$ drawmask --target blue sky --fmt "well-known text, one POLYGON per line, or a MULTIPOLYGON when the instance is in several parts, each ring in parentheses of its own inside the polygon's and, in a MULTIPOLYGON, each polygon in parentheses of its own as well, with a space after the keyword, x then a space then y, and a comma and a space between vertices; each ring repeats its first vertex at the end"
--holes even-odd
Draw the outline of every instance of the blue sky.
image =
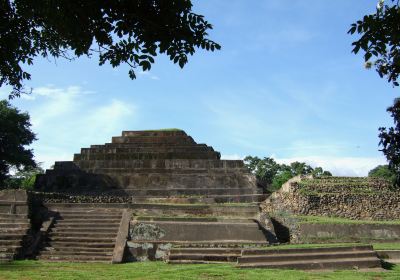
MULTIPOLYGON (((137 80, 129 80, 127 67, 113 68, 107 65, 99 67, 97 58, 81 58, 75 61, 36 59, 29 69, 33 79, 25 84, 33 89, 33 94, 12 101, 13 105, 31 114, 33 128, 39 140, 33 144, 36 159, 48 167, 57 160, 71 160, 74 153, 79 152, 81 147, 107 142, 123 130, 157 129, 174 127, 183 129, 199 143, 206 143, 222 153, 223 157, 229 159, 241 158, 247 155, 272 156, 280 162, 305 161, 314 166, 320 165, 338 175, 366 175, 369 169, 386 161, 378 150, 378 127, 392 125, 386 110, 396 96, 398 89, 394 89, 373 70, 365 70, 362 55, 351 55, 351 43, 355 38, 347 34, 350 24, 375 9, 376 1, 340 0, 331 1, 317 0, 238 0, 194 1, 194 11, 204 15, 215 26, 209 37, 222 45, 222 50, 214 53, 198 50, 183 70, 169 61, 167 57, 159 55, 150 73, 137 72, 137 80)), ((1 88, 0 97, 6 97, 8 88, 1 88)))

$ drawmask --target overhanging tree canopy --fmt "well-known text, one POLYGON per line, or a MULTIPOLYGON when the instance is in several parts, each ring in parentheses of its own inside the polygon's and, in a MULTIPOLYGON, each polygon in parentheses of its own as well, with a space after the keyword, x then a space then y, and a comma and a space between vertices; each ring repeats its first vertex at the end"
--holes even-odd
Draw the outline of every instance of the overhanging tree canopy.
POLYGON ((357 41, 353 42, 353 51, 356 55, 361 49, 364 53, 364 57, 367 68, 374 66, 380 77, 384 77, 396 87, 400 84, 397 82, 400 72, 400 1, 396 0, 380 0, 378 3, 376 13, 366 15, 360 20, 352 24, 348 33, 353 34, 357 33, 361 36, 357 41))
POLYGON ((78 57, 84 55, 89 56, 95 52, 99 53, 99 65, 109 62, 114 68, 124 62, 130 66, 129 75, 132 79, 136 78, 134 69, 140 67, 145 71, 150 69, 158 53, 164 53, 169 56, 170 60, 182 67, 188 62, 188 55, 193 55, 198 48, 214 51, 221 46, 207 38, 207 31, 213 28, 211 24, 205 20, 203 16, 192 12, 192 4, 190 0, 110 0, 104 1, 72 0, 44 0, 40 1, 24 0, 5 0, 0 2, 0 86, 9 85, 13 88, 9 98, 18 97, 23 89, 23 81, 31 78, 30 74, 23 69, 24 64, 31 65, 35 56, 52 57, 63 57, 71 60, 71 55, 78 57))

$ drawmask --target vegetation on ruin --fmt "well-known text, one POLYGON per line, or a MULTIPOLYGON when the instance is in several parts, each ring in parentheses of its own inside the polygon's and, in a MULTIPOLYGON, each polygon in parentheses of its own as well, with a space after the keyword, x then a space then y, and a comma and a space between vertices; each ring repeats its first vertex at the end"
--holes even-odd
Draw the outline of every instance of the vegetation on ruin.
POLYGON ((280 189, 282 185, 292 178, 298 175, 312 175, 317 177, 324 176, 333 176, 329 171, 325 171, 320 167, 313 168, 309 165, 303 162, 293 162, 288 165, 284 164, 280 164, 276 162, 273 158, 266 157, 262 159, 258 157, 247 156, 244 160, 245 165, 249 170, 251 172, 256 175, 257 179, 269 190, 274 191, 280 189))
POLYGON ((306 279, 346 279, 350 280, 381 279, 400 279, 400 266, 396 265, 390 266, 388 271, 370 272, 361 272, 353 270, 339 271, 318 271, 310 272, 293 270, 263 269, 238 269, 229 264, 207 265, 171 265, 161 262, 154 262, 134 263, 115 265, 109 264, 65 263, 53 263, 33 261, 16 261, 10 264, 2 264, 0 267, 0 279, 14 280, 19 279, 32 280, 41 279, 39 280, 48 279, 54 280, 61 279, 108 279, 175 279, 285 279, 289 280, 306 279))
POLYGON ((382 178, 394 183, 396 182, 396 172, 395 172, 391 169, 390 169, 389 165, 379 165, 368 172, 368 177, 378 178, 382 178))
POLYGON ((181 68, 188 62, 188 56, 193 55, 198 48, 212 51, 220 49, 220 45, 209 39, 207 32, 212 29, 212 25, 201 15, 192 12, 192 4, 190 0, 166 1, 162 0, 144 1, 71 1, 67 0, 57 1, 45 1, 7 0, 0 3, 0 48, 2 52, 2 58, 0 62, 0 87, 7 85, 12 87, 10 98, 19 96, 24 89, 23 82, 30 79, 31 75, 24 69, 28 65, 32 65, 35 57, 40 56, 44 57, 63 58, 70 60, 83 56, 92 57, 95 53, 98 57, 100 66, 108 62, 113 68, 123 64, 130 66, 129 75, 132 80, 136 78, 135 72, 138 67, 147 72, 155 61, 156 54, 166 54, 173 63, 177 63, 181 68))
POLYGON ((392 182, 384 178, 374 177, 322 177, 320 178, 314 178, 310 179, 306 178, 297 183, 301 188, 300 191, 303 194, 323 194, 336 193, 346 191, 346 193, 359 194, 381 194, 381 193, 394 191, 392 182))
POLYGON ((293 217, 298 220, 299 223, 324 224, 358 224, 356 225, 365 224, 387 225, 400 225, 400 220, 387 220, 383 221, 365 220, 354 220, 345 218, 335 217, 317 216, 301 215, 297 215, 293 217))

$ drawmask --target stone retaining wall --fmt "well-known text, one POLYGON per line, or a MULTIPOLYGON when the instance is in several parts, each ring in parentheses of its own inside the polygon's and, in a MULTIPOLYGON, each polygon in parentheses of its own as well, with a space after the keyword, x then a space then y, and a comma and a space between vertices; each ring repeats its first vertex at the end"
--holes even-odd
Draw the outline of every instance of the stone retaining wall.
POLYGON ((299 224, 298 230, 295 234, 299 235, 294 238, 298 240, 298 243, 322 243, 345 242, 400 242, 400 225, 372 224, 311 224, 307 223, 305 224, 299 224))
POLYGON ((384 189, 379 184, 374 191, 354 192, 354 189, 339 186, 335 187, 324 188, 313 192, 308 187, 307 192, 301 184, 301 178, 297 177, 292 179, 284 185, 280 191, 276 192, 272 195, 261 205, 263 212, 268 213, 273 216, 275 212, 284 211, 297 215, 306 215, 325 216, 340 217, 352 219, 381 220, 391 220, 400 219, 400 191, 384 189), (334 188, 335 191, 329 191, 329 188, 334 188))
POLYGON ((0 213, 13 214, 28 214, 28 203, 27 192, 24 190, 17 190, 12 189, 8 190, 4 190, 0 191, 0 213))

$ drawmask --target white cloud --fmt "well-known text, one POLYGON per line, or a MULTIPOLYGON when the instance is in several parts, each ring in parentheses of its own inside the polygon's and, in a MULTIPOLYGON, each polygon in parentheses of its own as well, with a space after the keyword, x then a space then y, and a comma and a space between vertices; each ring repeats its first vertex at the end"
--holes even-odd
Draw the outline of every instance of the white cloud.
POLYGON ((79 152, 80 148, 89 146, 92 144, 101 144, 110 141, 111 137, 120 134, 122 130, 126 129, 127 125, 132 125, 135 121, 136 106, 122 100, 114 99, 108 100, 104 97, 95 96, 93 91, 86 90, 76 86, 72 86, 65 88, 59 88, 52 86, 38 87, 33 91, 31 99, 23 101, 30 107, 29 112, 31 116, 32 128, 37 135, 38 139, 32 146, 34 150, 37 162, 42 162, 45 168, 49 167, 55 161, 72 160, 73 154, 79 152))
POLYGON ((137 75, 138 73, 139 77, 147 77, 153 80, 160 80, 160 79, 157 75, 151 74, 151 73, 147 71, 139 70, 138 72, 137 70, 137 75))
POLYGON ((244 158, 244 157, 237 154, 233 154, 229 155, 221 155, 221 159, 224 160, 243 160, 244 158))
POLYGON ((388 164, 387 163, 384 157, 328 157, 316 156, 300 157, 280 158, 276 158, 273 156, 277 162, 287 164, 295 161, 304 162, 313 167, 321 166, 324 170, 328 170, 335 176, 367 176, 369 171, 378 165, 388 164))

